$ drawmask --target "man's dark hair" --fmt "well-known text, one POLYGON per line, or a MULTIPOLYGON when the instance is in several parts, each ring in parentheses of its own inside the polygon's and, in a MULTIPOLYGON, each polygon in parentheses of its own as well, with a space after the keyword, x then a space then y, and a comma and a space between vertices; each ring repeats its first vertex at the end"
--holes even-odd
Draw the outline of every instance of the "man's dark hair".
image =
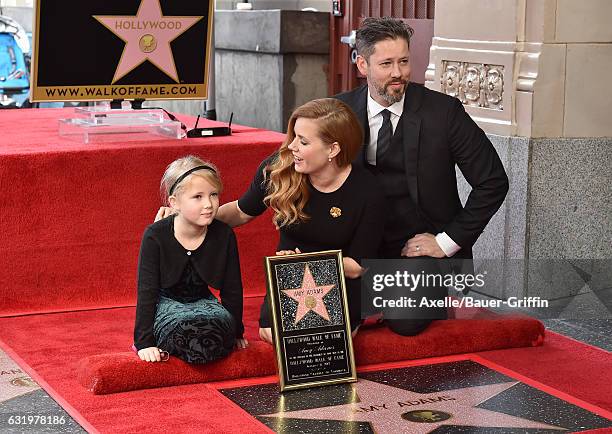
POLYGON ((396 39, 403 38, 410 46, 410 39, 414 32, 412 28, 400 20, 395 18, 387 17, 376 18, 370 17, 364 20, 362 26, 356 31, 356 43, 357 53, 362 56, 368 61, 374 50, 374 45, 378 42, 388 39, 396 39))

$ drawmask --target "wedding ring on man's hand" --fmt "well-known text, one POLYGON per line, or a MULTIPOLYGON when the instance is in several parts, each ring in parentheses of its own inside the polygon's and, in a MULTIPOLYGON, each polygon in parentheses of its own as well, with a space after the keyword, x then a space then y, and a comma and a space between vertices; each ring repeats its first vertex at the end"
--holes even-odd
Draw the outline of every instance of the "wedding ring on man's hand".
POLYGON ((416 251, 418 252, 420 250, 420 246, 418 245, 416 245, 416 251))

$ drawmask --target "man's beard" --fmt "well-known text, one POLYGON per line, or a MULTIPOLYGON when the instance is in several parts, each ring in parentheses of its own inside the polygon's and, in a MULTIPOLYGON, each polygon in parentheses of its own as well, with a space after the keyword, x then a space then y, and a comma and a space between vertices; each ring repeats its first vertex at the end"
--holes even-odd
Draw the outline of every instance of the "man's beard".
POLYGON ((399 79, 401 80, 394 80, 395 82, 400 81, 403 85, 402 89, 396 92, 389 93, 388 91, 391 81, 381 86, 376 82, 374 80, 370 80, 373 84, 377 94, 387 102, 391 105, 402 100, 406 89, 407 80, 399 79))

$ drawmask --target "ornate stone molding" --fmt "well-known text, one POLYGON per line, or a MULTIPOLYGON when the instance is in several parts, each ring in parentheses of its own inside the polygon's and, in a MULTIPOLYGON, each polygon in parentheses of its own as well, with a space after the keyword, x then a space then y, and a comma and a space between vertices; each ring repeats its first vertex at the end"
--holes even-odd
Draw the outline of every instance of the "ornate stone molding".
POLYGON ((441 91, 451 96, 459 98, 464 105, 486 108, 503 111, 504 73, 504 66, 479 63, 462 62, 442 60, 442 72, 440 76, 441 86, 441 91))

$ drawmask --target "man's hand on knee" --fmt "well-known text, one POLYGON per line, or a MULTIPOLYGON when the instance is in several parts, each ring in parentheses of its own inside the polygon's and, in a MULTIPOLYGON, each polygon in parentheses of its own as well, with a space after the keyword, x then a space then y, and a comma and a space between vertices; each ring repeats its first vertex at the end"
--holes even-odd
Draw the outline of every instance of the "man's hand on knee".
POLYGON ((445 253, 440 247, 434 235, 429 233, 424 233, 422 234, 418 234, 407 241, 401 252, 401 256, 412 257, 419 257, 423 256, 427 257, 442 258, 446 257, 445 253))

